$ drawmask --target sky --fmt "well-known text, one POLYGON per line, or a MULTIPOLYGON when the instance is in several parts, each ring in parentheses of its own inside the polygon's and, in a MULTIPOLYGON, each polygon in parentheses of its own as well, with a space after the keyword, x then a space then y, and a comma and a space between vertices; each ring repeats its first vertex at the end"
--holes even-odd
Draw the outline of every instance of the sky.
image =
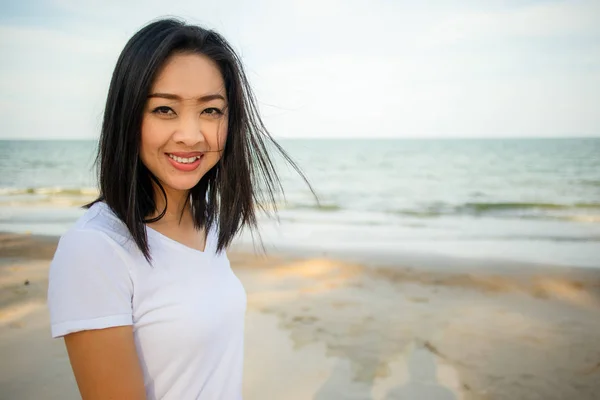
POLYGON ((222 33, 241 56, 269 131, 276 137, 338 138, 417 137, 569 137, 600 136, 600 1, 470 0, 409 1, 401 0, 252 0, 199 0, 145 1, 97 0, 46 0, 0 1, 3 12, 0 16, 0 138, 91 139, 99 136, 105 98, 113 67, 126 41, 143 25, 162 16, 176 16, 222 33))

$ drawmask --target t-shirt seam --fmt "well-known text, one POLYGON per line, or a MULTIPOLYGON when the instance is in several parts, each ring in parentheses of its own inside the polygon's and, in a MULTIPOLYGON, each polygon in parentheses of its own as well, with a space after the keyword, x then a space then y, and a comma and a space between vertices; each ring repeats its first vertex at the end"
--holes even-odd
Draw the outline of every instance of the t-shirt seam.
POLYGON ((93 205, 97 208, 93 209, 90 209, 90 211, 94 211, 94 214, 89 216, 82 224, 82 229, 87 225, 94 220, 99 218, 103 216, 111 222, 115 222, 121 225, 122 229, 123 228, 129 233, 127 226, 123 222, 106 203, 100 202, 93 205))
POLYGON ((178 252, 184 251, 192 255, 205 257, 212 258, 215 256, 214 252, 210 252, 208 246, 205 246, 204 251, 200 251, 189 247, 174 240, 167 237, 162 237, 152 233, 152 236, 163 244, 168 246, 172 250, 178 252))
POLYGON ((53 327, 57 326, 71 323, 86 322, 90 322, 111 318, 121 317, 125 317, 132 320, 132 314, 130 313, 122 313, 120 314, 111 314, 99 317, 88 318, 72 319, 64 320, 59 322, 55 322, 51 323, 52 328, 53 327))
POLYGON ((88 209, 89 212, 93 212, 93 214, 88 214, 84 221, 82 221, 81 227, 83 228, 90 222, 98 217, 101 210, 95 205, 99 203, 97 203, 88 209), (95 206, 97 207, 95 208, 91 208, 95 206))

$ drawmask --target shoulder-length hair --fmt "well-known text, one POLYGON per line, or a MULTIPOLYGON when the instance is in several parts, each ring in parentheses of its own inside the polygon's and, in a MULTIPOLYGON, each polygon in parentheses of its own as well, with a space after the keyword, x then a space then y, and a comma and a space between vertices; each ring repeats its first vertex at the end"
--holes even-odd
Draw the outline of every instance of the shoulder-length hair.
POLYGON ((257 207, 266 212, 276 209, 276 196, 284 191, 269 153, 270 145, 308 182, 298 167, 268 132, 259 114, 255 98, 244 72, 241 61, 227 41, 216 32, 173 19, 162 19, 145 26, 130 39, 120 55, 113 73, 107 97, 96 164, 99 170, 99 198, 87 207, 99 201, 104 201, 127 227, 134 241, 147 260, 151 260, 145 224, 156 221, 164 216, 166 208, 153 220, 147 218, 157 211, 152 182, 165 194, 159 182, 143 164, 140 158, 141 127, 144 108, 152 85, 158 73, 170 56, 180 53, 204 55, 214 61, 222 74, 228 101, 228 135, 221 159, 190 191, 189 199, 196 227, 208 230, 216 226, 218 233, 217 252, 225 249, 241 229, 247 226, 254 230, 257 225, 257 207))

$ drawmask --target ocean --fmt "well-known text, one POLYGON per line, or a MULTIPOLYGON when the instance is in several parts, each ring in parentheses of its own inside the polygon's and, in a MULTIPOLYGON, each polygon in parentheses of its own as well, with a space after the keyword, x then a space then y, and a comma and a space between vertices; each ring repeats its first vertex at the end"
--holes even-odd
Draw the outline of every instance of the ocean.
MULTIPOLYGON (((319 196, 318 204, 306 186, 293 171, 277 159, 286 197, 279 205, 279 222, 261 218, 261 234, 263 242, 278 248, 317 248, 322 250, 436 254, 468 257, 502 259, 575 266, 600 267, 600 138, 584 139, 342 139, 330 140, 288 139, 279 141, 304 171, 319 196)), ((82 213, 80 205, 94 198, 96 182, 94 165, 96 141, 0 141, 0 231, 61 235, 82 213)), ((249 233, 244 232, 239 241, 251 241, 249 233)))

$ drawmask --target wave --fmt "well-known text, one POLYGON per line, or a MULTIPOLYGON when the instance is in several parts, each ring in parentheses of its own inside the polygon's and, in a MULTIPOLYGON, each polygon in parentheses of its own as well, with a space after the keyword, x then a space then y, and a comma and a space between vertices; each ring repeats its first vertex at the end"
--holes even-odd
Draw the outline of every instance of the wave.
POLYGON ((412 209, 393 210, 391 213, 398 215, 416 218, 434 218, 446 216, 458 216, 512 218, 540 220, 565 220, 577 222, 591 222, 595 223, 600 222, 600 203, 579 203, 569 204, 547 203, 519 202, 470 202, 458 205, 442 204, 440 203, 416 210, 412 209))
POLYGON ((36 195, 43 195, 66 196, 98 196, 98 189, 85 187, 77 188, 48 187, 29 187, 27 188, 0 188, 0 196, 36 195))
POLYGON ((285 203, 279 208, 289 210, 312 210, 326 212, 332 212, 339 211, 343 209, 343 207, 335 203, 322 203, 318 204, 314 203, 285 203))
MULTIPOLYGON (((89 187, 70 188, 60 187, 30 187, 26 188, 0 188, 0 196, 5 198, 2 200, 11 202, 11 197, 18 197, 18 199, 27 201, 27 197, 31 197, 31 201, 38 200, 41 198, 88 197, 97 197, 99 193, 98 189, 89 187)), ((277 205, 277 209, 300 210, 313 210, 326 212, 337 211, 343 209, 340 205, 331 202, 319 203, 285 202, 277 205)), ((269 209, 271 207, 265 206, 269 209)))
POLYGON ((586 203, 566 204, 544 203, 512 202, 482 203, 473 202, 475 203, 466 203, 457 207, 457 211, 460 211, 476 213, 483 213, 497 211, 507 211, 530 210, 555 210, 578 209, 600 209, 600 203, 586 203))
POLYGON ((561 216, 557 216, 556 219, 560 219, 561 220, 577 222, 592 223, 600 223, 600 214, 596 215, 579 215, 561 216))
POLYGON ((600 180, 597 180, 586 179, 578 181, 579 184, 584 185, 595 187, 600 187, 600 180))
MULTIPOLYGON (((360 207, 347 207, 337 203, 329 201, 318 203, 307 201, 294 201, 278 204, 277 209, 282 210, 292 210, 322 213, 336 213, 342 211, 355 211, 363 213, 375 213, 381 215, 393 215, 418 219, 429 219, 452 216, 507 218, 538 220, 559 220, 586 223, 600 223, 600 203, 593 202, 568 204, 547 202, 469 202, 459 204, 455 204, 439 202, 428 204, 415 204, 403 209, 372 209, 360 207)), ((68 206, 80 206, 92 200, 98 196, 98 189, 91 187, 56 187, 0 188, 0 205, 16 206, 23 205, 32 206, 50 204, 68 206)), ((381 218, 376 218, 377 221, 367 221, 376 223, 381 218)))
POLYGON ((78 208, 93 201, 99 194, 98 190, 94 188, 75 188, 53 187, 32 187, 28 188, 0 188, 0 206, 5 207, 59 207, 78 208))

